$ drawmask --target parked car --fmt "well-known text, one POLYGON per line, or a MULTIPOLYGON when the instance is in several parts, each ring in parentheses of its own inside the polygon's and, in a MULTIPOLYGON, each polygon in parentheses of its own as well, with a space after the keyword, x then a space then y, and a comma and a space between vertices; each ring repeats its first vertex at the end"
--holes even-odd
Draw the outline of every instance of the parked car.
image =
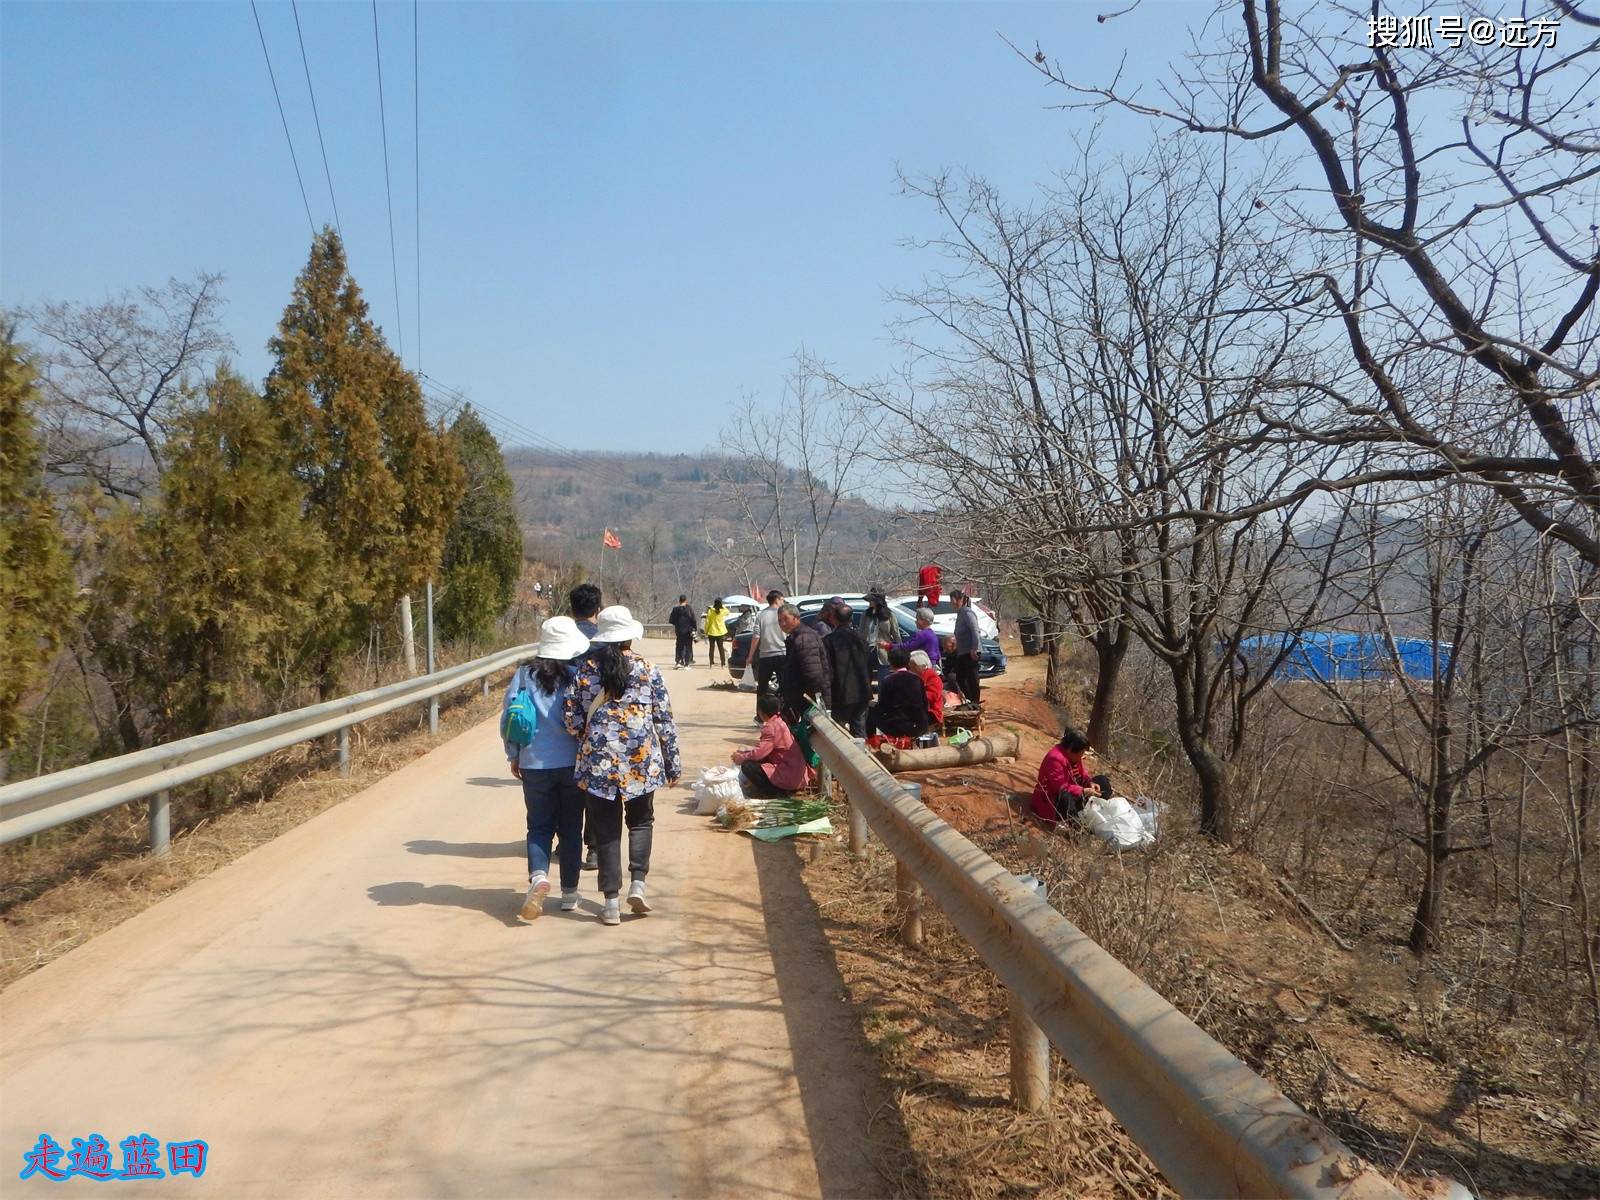
MULTIPOLYGON (((972 596, 971 603, 977 617, 980 635, 983 639, 999 641, 999 622, 994 613, 985 606, 981 598, 972 596)), ((937 605, 933 606, 934 618, 932 629, 941 635, 953 635, 955 631, 956 610, 946 593, 937 605)), ((923 606, 917 594, 891 598, 891 602, 913 611, 923 606)))
MULTIPOLYGON (((997 639, 985 636, 981 644, 979 667, 979 678, 987 678, 1003 674, 1007 669, 1007 659, 997 639)), ((735 634, 728 669, 736 680, 742 678, 754 639, 753 622, 752 627, 735 634)), ((811 626, 819 626, 822 605, 830 598, 831 594, 792 597, 789 601, 800 611, 801 619, 811 626)), ((890 607, 902 632, 908 636, 916 630, 916 624, 913 611, 894 601, 890 601, 890 607)), ((867 605, 865 595, 857 593, 841 596, 852 605, 855 628, 860 629, 867 605)), ((953 619, 949 632, 953 634, 953 619)))

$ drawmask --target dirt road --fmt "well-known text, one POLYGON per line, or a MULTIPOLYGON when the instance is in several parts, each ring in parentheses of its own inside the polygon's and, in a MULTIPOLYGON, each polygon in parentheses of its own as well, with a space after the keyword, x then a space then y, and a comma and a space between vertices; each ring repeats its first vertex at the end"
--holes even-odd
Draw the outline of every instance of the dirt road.
MULTIPOLYGON (((44 1178, 16 1179, 41 1132, 70 1150, 72 1138, 104 1135, 120 1168, 122 1138, 146 1132, 163 1144, 203 1139, 210 1149, 205 1177, 94 1184, 96 1194, 329 1197, 866 1196, 887 1190, 869 1162, 867 1137, 877 1090, 799 873, 796 850, 711 831, 680 788, 658 795, 652 915, 601 927, 593 873, 585 872, 583 908, 525 924, 516 919, 525 883, 521 789, 506 773, 494 725, 483 725, 0 993, 0 1149, 5 1196, 55 1193, 44 1178)), ((667 672, 689 770, 718 761, 752 734, 750 696, 709 689, 710 671, 667 672)), ((669 660, 670 646, 646 645, 656 662, 669 660)))

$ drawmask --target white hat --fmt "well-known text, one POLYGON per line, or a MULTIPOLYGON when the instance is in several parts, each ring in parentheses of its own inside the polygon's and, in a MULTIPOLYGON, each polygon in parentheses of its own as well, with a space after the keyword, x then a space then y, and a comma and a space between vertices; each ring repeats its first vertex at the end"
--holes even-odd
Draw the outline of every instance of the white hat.
POLYGON ((591 641, 597 643, 617 643, 630 642, 644 637, 644 626, 634 619, 629 609, 625 606, 615 605, 601 610, 596 619, 597 631, 591 641))
POLYGON ((540 626, 540 637, 535 650, 535 657, 559 661, 570 661, 582 655, 589 647, 589 641, 578 628, 573 618, 569 616, 557 616, 545 620, 540 626))

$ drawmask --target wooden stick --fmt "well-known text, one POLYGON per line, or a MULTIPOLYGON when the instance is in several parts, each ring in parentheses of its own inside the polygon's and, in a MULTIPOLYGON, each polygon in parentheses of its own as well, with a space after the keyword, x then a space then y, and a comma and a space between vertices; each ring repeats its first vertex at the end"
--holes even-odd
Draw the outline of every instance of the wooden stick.
POLYGON ((1353 952, 1354 947, 1336 932, 1326 919, 1319 914, 1298 892, 1282 879, 1276 879, 1275 884, 1293 900, 1302 912, 1313 920, 1334 942, 1339 948, 1347 952, 1353 952))

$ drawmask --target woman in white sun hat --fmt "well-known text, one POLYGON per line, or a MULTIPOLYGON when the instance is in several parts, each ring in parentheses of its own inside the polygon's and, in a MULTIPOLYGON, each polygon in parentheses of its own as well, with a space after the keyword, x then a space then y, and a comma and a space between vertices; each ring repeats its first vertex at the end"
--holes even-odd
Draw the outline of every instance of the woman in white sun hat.
POLYGON ((644 893, 652 846, 654 792, 677 782, 683 771, 668 693, 661 672, 630 648, 645 632, 626 607, 616 605, 600 611, 592 640, 598 652, 582 663, 564 707, 567 730, 578 740, 576 781, 587 794, 587 818, 599 858, 599 886, 605 898, 601 921, 608 925, 620 924, 621 838, 624 823, 628 831, 629 905, 637 915, 652 911, 644 893))
POLYGON ((520 916, 531 921, 541 916, 550 886, 548 879, 553 839, 559 837, 561 909, 568 912, 577 908, 583 847, 582 836, 586 797, 574 778, 578 741, 566 730, 563 711, 575 671, 574 660, 587 651, 590 643, 570 616, 559 616, 543 621, 534 658, 522 664, 512 678, 503 702, 503 715, 520 692, 526 690, 538 717, 532 740, 525 744, 504 743, 511 773, 522 782, 526 810, 529 887, 520 916))

